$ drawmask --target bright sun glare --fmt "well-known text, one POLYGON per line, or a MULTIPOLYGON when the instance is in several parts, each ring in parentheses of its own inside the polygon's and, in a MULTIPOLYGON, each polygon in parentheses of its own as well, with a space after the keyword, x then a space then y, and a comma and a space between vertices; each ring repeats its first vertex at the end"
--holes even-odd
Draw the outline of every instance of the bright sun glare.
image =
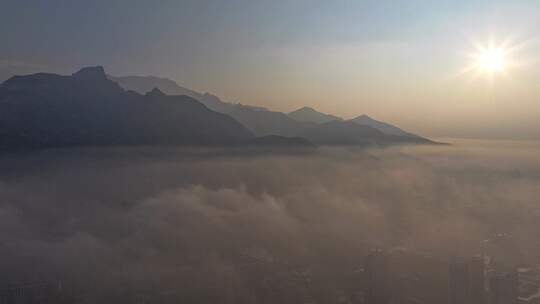
POLYGON ((505 65, 505 53, 503 50, 495 48, 491 48, 483 51, 478 55, 478 62, 477 64, 480 69, 485 72, 492 73, 500 72, 504 71, 505 65))
POLYGON ((512 60, 510 58, 514 48, 507 43, 497 44, 493 40, 483 45, 475 42, 475 52, 469 55, 472 60, 470 66, 465 70, 471 72, 476 72, 477 75, 486 75, 490 77, 500 74, 506 74, 507 71, 512 68, 513 64, 511 64, 512 60))

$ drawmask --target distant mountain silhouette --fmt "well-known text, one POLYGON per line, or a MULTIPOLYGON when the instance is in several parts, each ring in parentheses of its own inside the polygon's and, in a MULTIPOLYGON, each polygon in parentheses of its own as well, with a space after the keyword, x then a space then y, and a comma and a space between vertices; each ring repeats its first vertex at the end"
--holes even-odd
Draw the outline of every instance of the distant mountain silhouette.
POLYGON ((169 79, 150 76, 127 76, 121 77, 107 76, 116 82, 125 89, 135 91, 143 94, 154 88, 158 88, 167 94, 178 95, 186 95, 196 99, 211 109, 218 112, 224 113, 229 115, 245 126, 257 136, 275 135, 286 136, 295 136, 305 129, 314 125, 313 123, 297 121, 283 113, 279 112, 270 111, 264 108, 231 103, 222 101, 219 97, 206 93, 202 94, 195 91, 180 86, 175 82, 169 79))
POLYGON ((385 146, 395 144, 416 143, 414 144, 423 143, 427 144, 432 142, 418 136, 413 136, 389 135, 371 126, 363 125, 350 121, 335 120, 328 122, 319 124, 312 122, 305 122, 294 120, 284 113, 268 111, 255 111, 248 108, 239 107, 229 114, 238 121, 249 129, 258 136, 278 135, 288 137, 302 137, 317 145, 351 145, 374 146, 385 146))
POLYGON ((252 146, 263 147, 295 147, 308 148, 312 148, 316 147, 314 144, 303 138, 299 137, 288 137, 273 135, 267 135, 269 136, 258 137, 250 140, 246 142, 246 145, 252 146))
POLYGON ((384 146, 400 144, 429 144, 435 142, 419 137, 414 137, 393 135, 389 135, 371 126, 358 124, 352 121, 340 121, 336 120, 325 123, 316 125, 299 135, 318 145, 349 145, 372 146, 384 146))
POLYGON ((297 136, 306 130, 316 125, 315 123, 309 122, 301 122, 293 119, 281 112, 265 111, 254 110, 248 107, 241 106, 234 108, 236 109, 228 114, 234 118, 249 129, 258 136, 274 135, 287 136, 297 136))
POLYGON ((187 96, 167 96, 156 88, 145 95, 125 90, 116 83, 107 78, 102 67, 85 68, 70 76, 42 73, 26 76, 14 76, 0 85, 0 148, 34 148, 91 145, 228 145, 243 142, 254 137, 250 131, 229 116, 212 111, 196 100, 187 96))
POLYGON ((127 90, 131 90, 141 94, 145 94, 151 90, 157 88, 166 94, 171 95, 185 95, 194 98, 202 103, 212 110, 226 114, 231 112, 238 106, 248 107, 254 110, 266 110, 265 108, 261 107, 250 106, 232 103, 223 101, 218 97, 209 93, 201 93, 180 86, 174 81, 169 79, 152 76, 129 76, 117 77, 108 75, 108 78, 118 83, 122 87, 127 90))
POLYGON ((323 145, 381 145, 387 143, 387 138, 384 133, 372 127, 359 125, 349 121, 339 121, 336 120, 325 123, 316 125, 316 126, 307 130, 300 135, 316 144, 323 145))
POLYGON ((306 107, 288 114, 271 111, 262 108, 222 102, 218 97, 208 94, 201 94, 179 86, 174 82, 164 78, 131 76, 118 78, 106 75, 102 67, 85 68, 70 76, 42 73, 25 76, 14 76, 0 85, 0 149, 15 149, 91 145, 247 145, 271 146, 330 145, 370 145, 381 146, 406 143, 434 143, 429 140, 407 132, 389 124, 374 120, 364 115, 349 121, 344 121, 338 117, 321 113, 306 107), (157 83, 170 93, 183 95, 166 95, 161 89, 149 87, 157 83), (145 96, 130 89, 136 89, 145 92, 145 96), (195 99, 205 100, 207 107, 195 99), (123 87, 113 80, 124 82, 123 87))
POLYGON ((189 96, 198 100, 214 111, 228 114, 242 124, 257 136, 275 135, 293 137, 302 136, 316 130, 324 131, 328 134, 337 132, 336 127, 349 135, 335 133, 335 140, 328 139, 323 141, 327 143, 332 142, 336 144, 350 144, 355 141, 362 145, 368 142, 376 142, 382 144, 407 142, 412 143, 433 143, 428 140, 419 136, 404 131, 390 124, 375 120, 365 115, 360 116, 350 121, 359 125, 372 127, 383 133, 384 140, 373 137, 360 140, 357 135, 353 135, 354 130, 360 130, 353 125, 347 124, 325 124, 332 121, 345 122, 339 117, 319 112, 309 107, 304 107, 287 114, 268 110, 264 108, 224 102, 218 97, 207 93, 203 94, 180 86, 175 82, 169 79, 150 76, 133 76, 117 77, 109 76, 109 78, 117 82, 124 88, 141 93, 145 93, 155 87, 168 94, 189 96))
POLYGON ((351 121, 361 125, 369 126, 379 130, 385 134, 390 135, 410 137, 420 138, 419 136, 411 133, 406 132, 399 128, 390 124, 373 119, 366 115, 362 115, 350 120, 351 121))
POLYGON ((335 116, 319 112, 314 109, 310 107, 303 107, 299 109, 288 113, 288 116, 298 121, 320 123, 324 123, 336 120, 343 120, 342 118, 335 116))

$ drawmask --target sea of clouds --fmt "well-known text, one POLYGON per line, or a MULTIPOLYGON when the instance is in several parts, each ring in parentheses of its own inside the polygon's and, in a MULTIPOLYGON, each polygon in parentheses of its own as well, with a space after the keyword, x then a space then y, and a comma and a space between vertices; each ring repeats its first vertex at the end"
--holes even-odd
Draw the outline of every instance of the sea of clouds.
POLYGON ((500 261, 514 265, 540 262, 540 144, 533 142, 455 141, 449 146, 413 146, 382 149, 322 148, 306 153, 264 153, 213 149, 139 148, 94 148, 0 155, 0 284, 31 280, 60 280, 78 302, 101 303, 130 303, 142 298, 162 303, 258 303, 260 285, 246 269, 253 260, 262 265, 257 276, 274 276, 284 269, 303 269, 321 280, 321 287, 337 281, 335 277, 361 266, 365 255, 374 248, 407 248, 441 258, 479 254, 483 250, 500 261))

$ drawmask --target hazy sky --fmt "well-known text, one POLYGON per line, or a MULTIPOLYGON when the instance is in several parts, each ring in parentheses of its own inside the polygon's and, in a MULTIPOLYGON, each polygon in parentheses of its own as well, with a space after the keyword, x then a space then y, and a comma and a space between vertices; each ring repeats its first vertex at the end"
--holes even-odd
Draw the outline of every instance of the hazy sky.
POLYGON ((276 110, 287 111, 306 105, 348 118, 365 113, 428 136, 507 137, 540 138, 540 63, 540 1, 471 1, 467 0, 439 1, 309 1, 305 0, 273 1, 236 0, 196 1, 104 1, 52 0, 46 1, 2 0, 0 12, 0 77, 12 72, 23 73, 41 70, 69 73, 85 65, 102 65, 113 75, 152 75, 170 77, 185 87, 214 93, 225 100, 265 106, 276 110), (518 65, 498 75, 490 82, 486 74, 461 73, 471 62, 470 53, 475 51, 474 42, 487 43, 491 37, 510 46, 519 46, 510 56, 518 65))

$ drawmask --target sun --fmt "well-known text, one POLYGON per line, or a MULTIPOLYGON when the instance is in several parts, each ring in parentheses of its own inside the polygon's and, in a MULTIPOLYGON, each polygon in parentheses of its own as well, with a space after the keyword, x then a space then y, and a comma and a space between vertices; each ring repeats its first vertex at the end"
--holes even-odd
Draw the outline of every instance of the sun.
POLYGON ((505 54, 504 50, 497 48, 491 48, 482 51, 478 54, 478 58, 477 67, 483 71, 491 74, 496 73, 503 72, 505 68, 506 61, 505 54))
POLYGON ((515 63, 511 57, 517 46, 511 44, 507 41, 498 44, 493 39, 486 44, 474 43, 475 51, 469 54, 470 61, 469 65, 465 70, 465 72, 472 72, 478 76, 484 75, 491 79, 493 79, 496 75, 507 76, 507 72, 515 66, 515 63))

